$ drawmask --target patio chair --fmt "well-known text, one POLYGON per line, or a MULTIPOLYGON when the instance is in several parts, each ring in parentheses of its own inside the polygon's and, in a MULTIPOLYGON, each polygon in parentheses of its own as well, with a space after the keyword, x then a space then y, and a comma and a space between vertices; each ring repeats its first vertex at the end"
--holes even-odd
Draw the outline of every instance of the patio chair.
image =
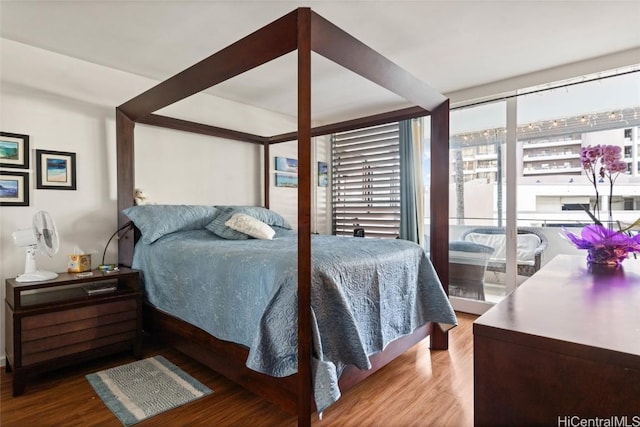
MULTIPOLYGON (((542 254, 546 248, 548 243, 546 236, 536 229, 527 227, 518 227, 517 231, 518 235, 517 240, 517 275, 530 276, 540 269, 542 254)), ((486 245, 492 247, 495 251, 488 263, 487 270, 497 272, 506 272, 506 244, 505 227, 478 227, 467 230, 462 234, 461 239, 467 241, 486 245)))

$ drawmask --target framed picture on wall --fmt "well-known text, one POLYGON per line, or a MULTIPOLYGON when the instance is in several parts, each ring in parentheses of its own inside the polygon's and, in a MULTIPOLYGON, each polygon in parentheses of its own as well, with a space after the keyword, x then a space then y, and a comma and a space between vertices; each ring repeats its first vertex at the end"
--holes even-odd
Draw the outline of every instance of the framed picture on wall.
POLYGON ((288 175, 277 173, 275 175, 275 183, 276 187, 281 187, 298 188, 298 175, 288 175))
POLYGON ((27 135, 4 132, 0 132, 0 167, 9 168, 18 168, 29 169, 29 136, 27 135))
POLYGON ((294 173, 298 173, 298 161, 297 159, 282 157, 275 157, 275 170, 283 172, 294 173))
POLYGON ((327 187, 328 185, 328 167, 326 162, 318 162, 318 186, 321 187, 327 187))
POLYGON ((76 153, 42 150, 36 150, 36 175, 37 179, 36 184, 36 189, 76 190, 76 153))
POLYGON ((0 174, 0 206, 29 206, 29 173, 25 172, 1 171, 0 174))

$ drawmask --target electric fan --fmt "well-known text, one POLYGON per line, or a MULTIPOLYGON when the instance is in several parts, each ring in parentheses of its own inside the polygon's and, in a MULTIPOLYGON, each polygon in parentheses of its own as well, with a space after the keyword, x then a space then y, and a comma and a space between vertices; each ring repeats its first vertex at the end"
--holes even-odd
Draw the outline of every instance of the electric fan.
POLYGON ((51 257, 59 251, 59 236, 53 219, 48 212, 40 211, 33 216, 33 227, 29 229, 18 230, 12 233, 15 244, 20 247, 26 247, 26 253, 24 273, 15 278, 17 282, 26 282, 50 280, 55 279, 59 274, 47 271, 41 271, 36 268, 36 254, 39 250, 51 257))

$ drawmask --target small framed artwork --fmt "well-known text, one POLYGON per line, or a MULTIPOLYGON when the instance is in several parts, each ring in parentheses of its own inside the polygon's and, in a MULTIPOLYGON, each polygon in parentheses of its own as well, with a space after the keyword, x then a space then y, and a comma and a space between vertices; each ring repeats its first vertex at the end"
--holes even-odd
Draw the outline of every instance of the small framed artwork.
POLYGON ((29 136, 27 135, 17 134, 5 132, 0 132, 0 167, 9 168, 20 168, 29 169, 29 136))
POLYGON ((298 188, 298 175, 288 175, 277 173, 275 175, 275 183, 276 187, 281 187, 298 188))
POLYGON ((41 150, 36 150, 36 176, 37 174, 36 189, 76 190, 76 153, 41 150))
POLYGON ((23 172, 2 171, 0 174, 0 206, 29 206, 29 173, 23 172))
POLYGON ((328 167, 326 162, 318 162, 318 186, 321 187, 327 187, 328 185, 328 167))
POLYGON ((275 170, 283 172, 294 173, 298 173, 298 161, 297 159, 282 157, 275 157, 275 170))

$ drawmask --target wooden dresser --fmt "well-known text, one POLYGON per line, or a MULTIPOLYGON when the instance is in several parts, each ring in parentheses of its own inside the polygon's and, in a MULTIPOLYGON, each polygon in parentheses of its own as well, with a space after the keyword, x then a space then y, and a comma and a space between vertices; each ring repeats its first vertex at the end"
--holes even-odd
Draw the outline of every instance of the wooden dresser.
POLYGON ((589 270, 584 255, 580 256, 560 255, 552 260, 505 299, 477 319, 473 326, 474 342, 474 414, 476 426, 544 425, 548 426, 601 425, 606 424, 580 424, 581 420, 607 419, 620 425, 640 425, 640 260, 628 259, 618 271, 589 270))
POLYGON ((130 349, 137 358, 142 356, 141 294, 138 271, 122 268, 118 272, 105 273, 95 269, 90 276, 80 277, 76 274, 61 273, 58 278, 50 281, 17 283, 14 279, 6 279, 5 320, 7 371, 13 374, 13 396, 23 394, 27 378, 34 374, 79 362, 86 359, 130 349), (88 295, 83 286, 109 284, 115 289, 88 295))

